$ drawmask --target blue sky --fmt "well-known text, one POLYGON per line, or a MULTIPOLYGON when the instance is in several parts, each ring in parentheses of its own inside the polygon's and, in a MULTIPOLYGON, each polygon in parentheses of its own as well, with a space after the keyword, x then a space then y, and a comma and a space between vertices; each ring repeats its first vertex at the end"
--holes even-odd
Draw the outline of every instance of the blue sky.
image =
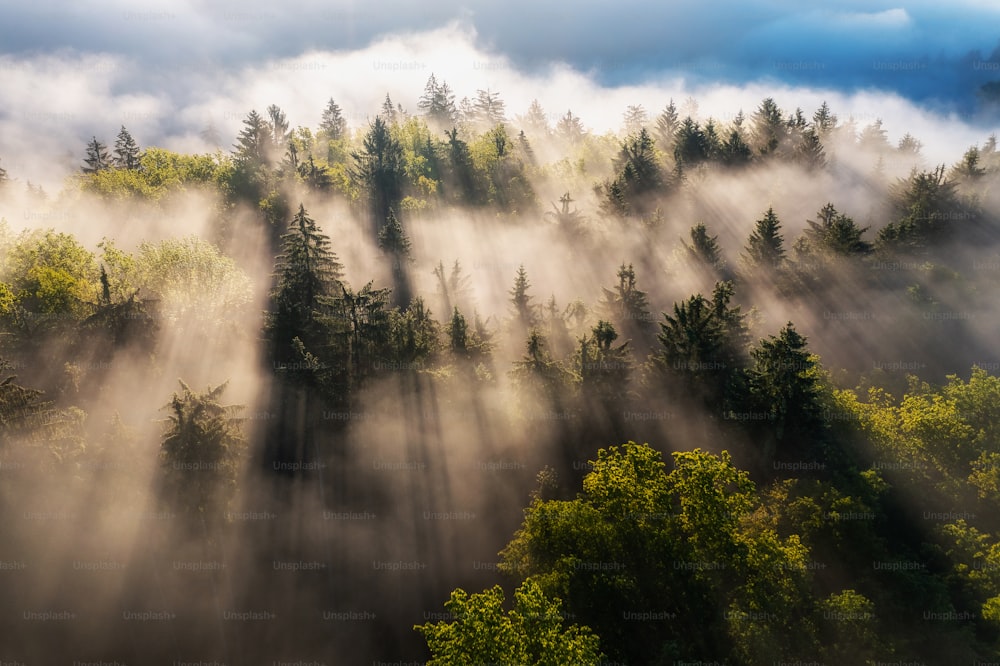
POLYGON ((565 4, 521 0, 475 3, 440 0, 433 2, 328 2, 296 0, 278 3, 185 0, 136 3, 129 0, 53 0, 0 9, 0 52, 22 56, 71 49, 79 52, 121 54, 152 68, 165 68, 197 58, 224 67, 236 67, 316 50, 338 51, 360 49, 387 35, 432 30, 457 19, 475 28, 480 47, 508 58, 526 72, 559 61, 591 74, 604 85, 635 84, 666 75, 681 75, 693 82, 718 81, 733 83, 768 80, 848 91, 873 88, 890 91, 929 107, 959 111, 964 117, 985 111, 976 94, 980 86, 1000 77, 1000 3, 968 0, 948 3, 914 2, 828 2, 818 6, 782 0, 741 0, 737 2, 577 2, 569 9, 565 4))

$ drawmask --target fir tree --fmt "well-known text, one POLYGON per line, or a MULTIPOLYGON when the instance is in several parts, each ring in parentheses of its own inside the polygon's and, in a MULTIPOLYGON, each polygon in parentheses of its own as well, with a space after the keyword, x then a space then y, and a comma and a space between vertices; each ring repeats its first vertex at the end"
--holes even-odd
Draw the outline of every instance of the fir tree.
POLYGON ((533 297, 529 294, 530 285, 524 265, 520 265, 517 272, 513 286, 510 292, 510 302, 513 316, 521 329, 526 330, 536 325, 538 321, 537 306, 531 302, 533 297))
POLYGON ((328 309, 329 300, 338 296, 341 290, 342 267, 335 253, 331 250, 329 238, 322 233, 302 204, 291 221, 287 232, 281 236, 281 253, 275 262, 275 287, 271 294, 273 309, 267 316, 266 329, 272 343, 275 362, 288 361, 292 353, 292 339, 297 338, 309 348, 324 343, 325 334, 321 314, 328 309))
POLYGON ((122 126, 116 140, 114 151, 113 166, 123 169, 138 169, 140 166, 140 148, 126 128, 122 126))
POLYGON ((784 241, 780 231, 781 224, 773 210, 770 206, 763 218, 757 221, 754 228, 747 241, 742 258, 746 266, 752 270, 758 269, 773 270, 780 268, 785 258, 784 241))
POLYGON ((319 128, 329 140, 338 140, 345 137, 347 128, 347 123, 338 104, 331 98, 330 98, 323 112, 319 128))
POLYGON ((403 149, 399 142, 392 134, 386 122, 380 115, 371 122, 370 128, 363 141, 362 151, 351 153, 355 162, 354 176, 363 185, 368 198, 372 227, 372 236, 377 240, 378 233, 389 216, 390 209, 397 209, 401 200, 404 172, 403 149))
POLYGON ((457 120, 457 111, 455 105, 454 95, 447 83, 438 81, 432 72, 425 86, 424 92, 418 103, 418 107, 428 117, 428 124, 442 128, 451 128, 457 120))
POLYGON ((658 117, 656 123, 656 138, 662 150, 673 153, 675 136, 680 125, 677 109, 672 98, 668 105, 658 117))
POLYGON ((82 167, 83 173, 92 174, 110 168, 112 164, 111 158, 108 152, 107 146, 97 140, 95 135, 87 145, 85 161, 86 166, 82 167))

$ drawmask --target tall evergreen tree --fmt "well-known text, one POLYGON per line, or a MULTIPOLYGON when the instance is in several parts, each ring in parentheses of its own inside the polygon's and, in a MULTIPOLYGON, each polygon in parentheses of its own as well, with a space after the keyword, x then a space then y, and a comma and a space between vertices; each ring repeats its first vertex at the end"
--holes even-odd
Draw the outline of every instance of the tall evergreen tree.
POLYGON ((872 249, 872 244, 862 240, 861 236, 869 227, 859 228, 853 219, 837 211, 832 203, 827 203, 817 214, 817 221, 807 220, 808 227, 804 230, 804 235, 811 247, 836 254, 843 255, 863 255, 869 253, 872 249))
POLYGON ((676 106, 672 98, 669 103, 657 118, 656 125, 656 139, 661 149, 672 154, 674 147, 675 136, 680 125, 679 117, 676 106))
POLYGON ((641 130, 646 127, 649 121, 648 115, 645 109, 640 105, 629 105, 623 115, 623 130, 626 135, 636 134, 641 130))
POLYGON ((772 207, 769 207, 763 218, 759 219, 749 237, 742 256, 745 265, 752 270, 762 269, 772 271, 780 268, 785 258, 784 241, 781 231, 781 224, 772 207))
POLYGON ((169 404, 164 407, 170 411, 161 447, 165 499, 178 509, 185 518, 192 521, 190 526, 200 528, 219 524, 236 493, 239 474, 239 460, 246 447, 246 440, 242 430, 242 419, 238 415, 244 406, 220 404, 219 399, 227 386, 228 382, 200 393, 191 390, 189 386, 181 381, 182 393, 174 394, 169 404))
POLYGON ((424 92, 418 103, 418 107, 427 116, 428 124, 439 128, 450 129, 457 120, 457 111, 455 105, 455 96, 446 82, 439 82, 432 72, 425 86, 424 92))
POLYGON ((831 112, 827 102, 823 101, 821 105, 814 114, 812 118, 813 122, 813 126, 817 133, 822 137, 828 134, 835 129, 838 121, 837 116, 831 112))
POLYGON ((292 342, 296 337, 310 350, 326 343, 326 333, 321 315, 328 307, 329 300, 338 296, 341 290, 342 266, 332 249, 328 236, 324 235, 300 203, 299 210, 292 219, 286 233, 281 236, 281 253, 275 262, 275 286, 271 294, 273 310, 268 313, 265 327, 272 345, 272 353, 276 363, 286 362, 293 358, 292 342))
POLYGON ((573 114, 571 110, 567 110, 566 114, 561 117, 557 122, 555 131, 558 136, 572 145, 580 141, 586 133, 586 131, 579 117, 573 114))
POLYGON ((500 97, 499 93, 494 91, 480 89, 476 91, 476 97, 473 103, 474 122, 482 126, 493 127, 506 121, 505 103, 500 97))
POLYGON ((112 164, 111 156, 110 156, 106 145, 98 141, 95 135, 87 145, 85 161, 86 166, 82 167, 83 173, 92 174, 110 168, 112 164))
POLYGON ((674 157, 676 162, 686 167, 694 167, 708 159, 710 151, 708 139, 699 124, 688 115, 676 131, 674 142, 674 157))
POLYGON ((114 149, 114 157, 111 163, 117 168, 134 170, 140 168, 140 158, 141 152, 138 145, 125 127, 121 125, 121 129, 117 137, 114 149))
POLYGON ((754 146, 759 155, 770 155, 776 153, 783 144, 788 131, 781 112, 774 100, 769 97, 763 100, 751 118, 751 131, 754 141, 754 146))
POLYGON ((550 132, 549 122, 545 112, 541 105, 537 99, 533 99, 524 118, 525 128, 534 136, 548 136, 550 132))
POLYGON ((512 314, 519 327, 520 332, 526 331, 538 324, 538 308, 536 304, 532 303, 533 297, 529 294, 530 284, 523 264, 518 267, 513 286, 510 292, 510 302, 512 314))
POLYGON ((642 218, 648 215, 655 207, 655 198, 664 184, 663 175, 655 157, 653 141, 646 129, 642 129, 639 134, 629 137, 623 142, 619 155, 614 161, 615 178, 603 184, 604 196, 602 207, 606 212, 623 217, 633 216, 642 218))
POLYGON ((392 134, 387 123, 380 115, 372 121, 368 132, 364 138, 361 151, 352 153, 355 164, 354 175, 364 188, 368 198, 373 240, 377 240, 378 234, 388 218, 391 209, 398 209, 401 200, 404 175, 403 149, 399 142, 392 134))
POLYGON ((394 105, 388 93, 387 93, 382 105, 379 116, 387 126, 391 126, 399 124, 401 120, 400 108, 394 105))
POLYGON ((618 283, 611 289, 602 287, 602 297, 598 306, 601 316, 616 325, 625 336, 626 341, 632 341, 633 347, 644 351, 653 341, 654 321, 651 315, 647 294, 638 288, 635 271, 631 263, 626 266, 623 262, 617 272, 618 283))
POLYGON ((272 131, 267 121, 255 110, 252 110, 243 121, 243 128, 237 136, 237 143, 234 147, 235 158, 238 165, 255 168, 268 167, 273 156, 272 131))
POLYGON ((704 223, 700 223, 691 228, 690 232, 691 244, 682 241, 688 257, 696 264, 717 280, 724 277, 726 262, 722 255, 717 236, 710 236, 704 223))
POLYGON ((716 284, 711 301, 698 293, 684 302, 674 304, 672 315, 665 313, 658 337, 661 347, 653 358, 653 367, 663 376, 679 379, 683 387, 715 411, 739 400, 738 391, 740 375, 746 364, 747 329, 744 316, 738 306, 730 306, 733 290, 732 282, 721 282, 716 284))
POLYGON ((347 128, 347 124, 340 107, 332 98, 330 98, 323 112, 319 128, 329 140, 338 140, 345 137, 347 128))
POLYGON ((764 440, 763 452, 765 468, 771 467, 776 456, 794 456, 794 460, 805 460, 822 453, 823 433, 822 409, 819 400, 819 380, 815 371, 816 362, 807 349, 806 339, 797 332, 789 321, 778 335, 762 340, 751 352, 753 364, 750 374, 751 400, 755 410, 768 415, 768 419, 758 419, 757 423, 764 423, 768 433, 764 440))
POLYGON ((411 244, 393 210, 390 208, 386 223, 378 233, 378 246, 387 254, 391 261, 393 284, 393 299, 395 304, 402 307, 409 306, 411 297, 408 276, 407 264, 410 260, 410 252, 411 244))

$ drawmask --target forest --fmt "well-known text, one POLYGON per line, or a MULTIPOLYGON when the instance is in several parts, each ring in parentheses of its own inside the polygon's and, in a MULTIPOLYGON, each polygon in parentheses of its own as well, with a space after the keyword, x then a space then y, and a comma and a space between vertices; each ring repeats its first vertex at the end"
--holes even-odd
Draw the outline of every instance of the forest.
POLYGON ((906 129, 828 107, 784 109, 771 97, 721 118, 706 116, 691 98, 654 110, 629 105, 617 132, 593 132, 574 111, 508 110, 499 91, 479 90, 463 98, 431 74, 413 111, 386 98, 362 123, 332 99, 311 118, 289 118, 277 104, 244 113, 232 146, 207 126, 202 154, 151 146, 94 114, 92 140, 74 147, 80 168, 51 193, 0 164, 0 661, 24 664, 631 664, 974 664, 1000 661, 1000 215, 1000 158, 995 135, 956 149, 952 163, 932 164, 906 129))

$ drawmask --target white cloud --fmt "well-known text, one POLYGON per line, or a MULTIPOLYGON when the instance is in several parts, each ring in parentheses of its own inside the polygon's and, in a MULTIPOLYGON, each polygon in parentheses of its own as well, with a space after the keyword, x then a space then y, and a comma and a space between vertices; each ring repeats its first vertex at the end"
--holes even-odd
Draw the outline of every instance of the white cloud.
POLYGON ((953 163, 967 146, 985 139, 985 132, 954 117, 940 117, 895 94, 872 90, 849 93, 821 87, 794 86, 770 80, 737 85, 693 85, 680 78, 665 78, 640 85, 603 86, 594 75, 557 62, 529 72, 519 69, 503 54, 480 47, 475 29, 465 22, 455 22, 439 29, 384 37, 366 47, 353 50, 317 50, 239 68, 194 59, 186 65, 153 72, 120 55, 64 52, 42 55, 0 57, 0 86, 7 94, 7 105, 0 119, 0 162, 12 176, 57 187, 62 176, 80 166, 86 142, 93 134, 110 144, 123 123, 143 145, 158 145, 181 150, 205 150, 197 135, 210 124, 218 129, 229 146, 247 112, 276 103, 284 109, 292 125, 316 126, 327 98, 333 97, 344 109, 351 126, 360 127, 378 110, 387 92, 412 113, 430 73, 447 81, 460 99, 484 87, 501 93, 511 117, 525 112, 532 99, 537 97, 553 122, 569 108, 595 131, 617 130, 627 105, 642 104, 654 117, 672 97, 679 103, 690 95, 699 101, 701 114, 726 121, 740 108, 749 116, 763 98, 772 95, 787 112, 800 105, 808 116, 825 99, 844 120, 852 114, 861 126, 881 117, 893 141, 908 131, 923 141, 929 161, 953 163))

